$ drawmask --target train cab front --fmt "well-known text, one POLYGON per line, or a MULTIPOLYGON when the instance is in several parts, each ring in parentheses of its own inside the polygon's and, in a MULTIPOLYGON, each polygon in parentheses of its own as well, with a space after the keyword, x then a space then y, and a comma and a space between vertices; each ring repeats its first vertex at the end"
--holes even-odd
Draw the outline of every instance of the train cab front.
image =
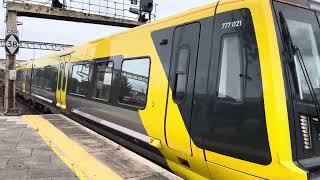
POLYGON ((319 22, 320 18, 320 1, 294 0, 287 1, 281 0, 273 2, 275 20, 278 31, 278 41, 282 59, 283 72, 285 80, 289 118, 291 142, 293 158, 298 166, 307 171, 309 179, 320 178, 320 54, 320 26, 319 22))

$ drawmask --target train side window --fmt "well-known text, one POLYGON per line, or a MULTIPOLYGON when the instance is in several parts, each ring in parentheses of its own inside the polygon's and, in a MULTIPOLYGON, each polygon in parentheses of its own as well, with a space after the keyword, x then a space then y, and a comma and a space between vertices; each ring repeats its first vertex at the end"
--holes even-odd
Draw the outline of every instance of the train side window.
POLYGON ((94 85, 93 89, 93 93, 92 97, 96 99, 106 100, 110 100, 111 85, 113 73, 113 62, 109 61, 110 62, 100 62, 96 64, 96 73, 94 85))
POLYGON ((74 64, 72 68, 72 72, 70 80, 70 93, 73 94, 85 96, 88 94, 89 90, 89 80, 91 69, 92 69, 90 64, 74 64))
POLYGON ((32 73, 32 69, 27 69, 26 72, 26 78, 25 76, 26 80, 26 92, 30 92, 31 85, 32 81, 32 75, 33 77, 32 73))
POLYGON ((146 58, 142 58, 140 59, 136 59, 124 60, 122 64, 122 67, 120 79, 120 91, 119 102, 125 104, 138 107, 140 108, 144 108, 146 104, 147 98, 147 94, 149 78, 150 59, 146 58))
POLYGON ((56 86, 57 81, 56 77, 57 79, 56 73, 54 67, 50 66, 48 66, 43 69, 42 77, 43 79, 43 85, 45 89, 50 90, 54 90, 56 86))
POLYGON ((24 75, 23 70, 19 70, 19 83, 22 84, 23 80, 23 73, 24 75))
POLYGON ((28 86, 30 79, 30 75, 29 77, 30 70, 28 69, 26 69, 24 70, 25 76, 24 75, 26 83, 28 86))
MULTIPOLYGON (((36 86, 35 82, 38 82, 36 80, 36 76, 37 70, 35 69, 33 69, 32 73, 33 73, 31 85, 32 87, 36 86)), ((28 75, 28 71, 27 69, 27 73, 28 75)), ((27 79, 28 81, 28 76, 27 79)))
POLYGON ((185 98, 187 87, 188 77, 188 73, 190 54, 190 49, 187 45, 186 47, 183 47, 178 50, 175 75, 175 85, 173 95, 173 99, 178 102, 182 102, 185 98))
POLYGON ((221 48, 222 46, 221 57, 220 74, 218 90, 218 97, 221 99, 229 100, 234 101, 241 101, 242 99, 242 93, 241 62, 242 64, 241 49, 240 38, 238 34, 233 34, 231 35, 227 35, 222 38, 222 41, 221 48))
POLYGON ((37 87, 40 88, 44 88, 44 81, 45 83, 44 74, 44 68, 40 68, 42 69, 38 69, 38 71, 37 76, 38 78, 37 85, 38 83, 37 87))
POLYGON ((38 86, 39 78, 38 76, 39 72, 38 74, 39 69, 33 69, 32 79, 31 83, 32 87, 37 87, 38 86))

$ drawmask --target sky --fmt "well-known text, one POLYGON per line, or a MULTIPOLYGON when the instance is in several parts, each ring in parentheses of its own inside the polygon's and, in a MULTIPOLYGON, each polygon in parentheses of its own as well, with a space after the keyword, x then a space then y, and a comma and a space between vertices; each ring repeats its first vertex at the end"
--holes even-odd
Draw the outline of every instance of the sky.
MULTIPOLYGON (((113 34, 124 30, 124 28, 108 26, 104 25, 98 25, 81 23, 61 21, 43 19, 23 17, 19 17, 17 21, 23 24, 18 26, 20 40, 46 42, 66 44, 75 45, 95 39, 113 34)), ((173 15, 187 10, 193 8, 203 5, 208 4, 216 0, 154 0, 154 2, 158 4, 157 9, 157 19, 159 19, 173 15)), ((30 59, 34 57, 37 57, 50 52, 50 51, 21 49, 16 59, 30 59)), ((0 36, 4 39, 5 29, 5 10, 0 4, 0 36)), ((0 59, 3 59, 5 57, 5 53, 4 48, 0 48, 0 59)))

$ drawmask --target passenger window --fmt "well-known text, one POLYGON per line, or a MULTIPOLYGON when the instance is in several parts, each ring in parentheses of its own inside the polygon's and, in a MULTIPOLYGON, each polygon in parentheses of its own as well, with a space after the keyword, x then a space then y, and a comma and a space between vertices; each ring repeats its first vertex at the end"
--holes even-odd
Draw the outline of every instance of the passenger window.
POLYGON ((89 90, 89 81, 91 65, 89 64, 77 64, 72 66, 72 73, 70 81, 70 91, 68 91, 72 94, 80 95, 84 96, 88 94, 89 90))
POLYGON ((178 52, 176 65, 175 78, 175 85, 173 95, 173 99, 178 102, 182 102, 184 100, 186 93, 187 84, 188 80, 188 71, 190 55, 190 49, 187 47, 182 47, 178 52))
POLYGON ((42 68, 40 69, 38 69, 37 76, 37 87, 40 88, 44 88, 45 79, 44 78, 44 69, 42 68))
POLYGON ((104 100, 110 100, 111 84, 112 80, 113 62, 101 62, 103 63, 98 63, 96 66, 96 73, 94 86, 93 93, 93 98, 104 100))
POLYGON ((121 74, 120 79, 120 94, 119 99, 120 103, 122 103, 142 108, 145 107, 147 98, 147 92, 148 88, 149 76, 150 61, 147 57, 142 59, 137 59, 127 60, 123 61, 121 74))
POLYGON ((220 76, 218 95, 219 98, 234 101, 241 101, 242 99, 241 72, 241 52, 240 37, 236 34, 232 34, 234 35, 228 35, 223 37, 222 40, 222 46, 221 44, 222 49, 221 53, 220 76))
POLYGON ((42 76, 43 75, 44 82, 43 83, 45 89, 50 90, 54 90, 56 88, 57 78, 57 72, 56 72, 54 67, 48 66, 44 68, 43 72, 42 76))

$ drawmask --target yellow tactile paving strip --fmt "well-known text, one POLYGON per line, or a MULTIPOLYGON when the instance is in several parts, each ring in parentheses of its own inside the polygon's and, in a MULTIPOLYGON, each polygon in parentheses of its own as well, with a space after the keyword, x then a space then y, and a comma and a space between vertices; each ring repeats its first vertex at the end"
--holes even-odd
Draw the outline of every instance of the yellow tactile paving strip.
POLYGON ((57 155, 81 180, 85 179, 104 180, 106 179, 111 180, 115 180, 122 179, 120 176, 92 156, 78 144, 70 139, 63 133, 59 129, 55 128, 52 124, 42 117, 35 115, 29 115, 25 116, 22 116, 22 119, 27 122, 30 126, 36 130, 41 137, 48 145, 57 155))

